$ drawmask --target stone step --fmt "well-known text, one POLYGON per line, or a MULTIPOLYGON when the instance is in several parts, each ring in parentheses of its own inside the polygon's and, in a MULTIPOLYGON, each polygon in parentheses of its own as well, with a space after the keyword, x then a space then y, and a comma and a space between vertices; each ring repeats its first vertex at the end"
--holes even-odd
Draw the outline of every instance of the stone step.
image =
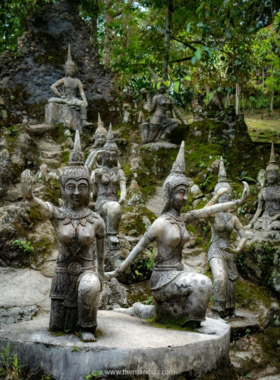
POLYGON ((61 156, 61 151, 41 151, 41 157, 43 158, 50 159, 54 159, 58 158, 58 160, 61 156))

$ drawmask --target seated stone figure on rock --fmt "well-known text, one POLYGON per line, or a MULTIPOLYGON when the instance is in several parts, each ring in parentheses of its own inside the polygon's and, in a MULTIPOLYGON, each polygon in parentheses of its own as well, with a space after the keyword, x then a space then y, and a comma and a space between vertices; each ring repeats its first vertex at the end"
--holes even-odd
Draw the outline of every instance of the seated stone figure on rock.
MULTIPOLYGON (((142 111, 139 116, 139 120, 141 130, 141 134, 144 144, 153 142, 162 141, 166 141, 170 135, 172 131, 178 127, 180 123, 187 125, 183 120, 175 104, 173 99, 170 95, 166 94, 166 87, 162 82, 157 94, 151 99, 150 95, 146 89, 142 89, 141 91, 143 94, 147 94, 147 104, 149 113, 152 113, 154 111, 149 122, 145 121, 142 111), (178 119, 174 119, 168 115, 167 111, 174 111, 178 119)), ((159 80, 156 74, 149 68, 154 78, 155 82, 158 82, 159 80)))
MULTIPOLYGON (((150 280, 150 286, 155 303, 154 307, 149 305, 143 305, 139 303, 133 305, 134 314, 140 317, 154 317, 158 322, 184 326, 187 322, 192 322, 196 325, 205 320, 205 315, 212 292, 212 284, 209 278, 201 274, 185 272, 182 260, 182 249, 189 240, 190 236, 185 226, 195 220, 203 219, 215 214, 237 206, 244 202, 248 194, 248 185, 245 189, 241 200, 218 204, 198 210, 194 210, 180 216, 181 210, 186 206, 188 197, 189 183, 185 175, 184 142, 183 142, 170 174, 165 181, 163 187, 164 208, 161 215, 148 229, 142 238, 126 259, 114 272, 105 273, 111 277, 115 277, 124 272, 143 250, 149 246, 151 242, 156 241, 157 245, 157 251, 156 262, 150 280)), ((227 189, 218 193, 223 194, 227 189)))
POLYGON ((91 165, 93 164, 95 165, 94 170, 96 166, 99 167, 103 164, 102 163, 101 155, 99 155, 95 161, 92 160, 95 155, 96 152, 102 150, 106 142, 107 132, 108 131, 104 128, 104 124, 102 121, 99 112, 98 115, 98 121, 97 128, 94 135, 95 141, 92 147, 85 163, 86 166, 90 167, 90 169, 92 169, 91 165))
MULTIPOLYGON (((241 252, 245 245, 247 240, 245 231, 237 217, 228 211, 224 211, 208 217, 208 219, 211 224, 211 233, 212 231, 211 244, 208 253, 208 259, 213 274, 214 286, 214 294, 212 310, 212 316, 216 319, 223 318, 234 315, 235 305, 236 283, 238 275, 235 260, 235 255, 241 252), (230 237, 233 230, 239 235, 240 239, 236 247, 230 243, 230 237)), ((221 156, 218 176, 219 180, 214 190, 215 196, 205 207, 212 206, 217 200, 220 204, 232 201, 232 189, 230 185, 227 181, 226 173, 223 160, 221 156), (227 189, 227 192, 220 196, 219 191, 222 189, 227 189)))
POLYGON ((280 188, 279 184, 280 174, 279 167, 277 163, 274 151, 274 144, 272 143, 271 151, 270 162, 266 169, 266 179, 268 183, 268 186, 263 188, 260 192, 258 196, 258 205, 257 210, 253 218, 250 222, 244 229, 249 229, 254 228, 257 230, 280 230, 280 188))
MULTIPOLYGON (((87 107, 88 105, 82 82, 75 77, 76 71, 76 66, 72 59, 70 45, 68 47, 68 57, 64 67, 65 69, 66 76, 56 82, 51 86, 51 90, 54 92, 57 97, 50 98, 48 102, 51 104, 64 104, 68 106, 71 110, 76 110, 80 113, 80 117, 82 126, 93 125, 87 122, 87 107), (77 98, 79 94, 82 99, 77 98)), ((67 124, 65 120, 66 119, 70 118, 71 112, 67 114, 66 110, 59 111, 56 109, 53 111, 47 108, 46 117, 46 122, 50 124, 53 122, 62 123, 67 124)), ((68 127, 72 127, 72 129, 79 129, 79 119, 74 122, 70 120, 68 123, 68 127)))
MULTIPOLYGON (((99 213, 105 222, 106 230, 106 235, 112 244, 117 244, 118 240, 117 235, 119 231, 119 227, 122 214, 122 209, 121 204, 125 201, 126 195, 126 179, 123 171, 118 166, 119 151, 114 139, 112 132, 112 127, 110 124, 107 140, 102 150, 103 152, 97 150, 97 154, 101 153, 102 157, 102 167, 94 170, 93 175, 93 195, 96 200, 95 210, 99 213), (118 190, 120 190, 120 200, 118 197, 118 190)), ((90 167, 94 164, 90 163, 90 167)))
POLYGON ((102 288, 101 280, 105 279, 103 270, 104 264, 104 245, 105 227, 102 218, 88 208, 90 197, 90 182, 89 171, 84 165, 80 144, 79 132, 76 131, 75 145, 70 157, 68 166, 60 176, 61 188, 64 203, 61 208, 56 207, 49 202, 45 202, 33 196, 30 170, 24 171, 21 176, 22 186, 22 193, 31 206, 36 208, 44 218, 50 220, 56 233, 58 248, 57 264, 52 282, 50 294, 51 300, 50 331, 74 331, 78 327, 82 341, 95 341, 94 335, 97 325, 97 313, 100 293, 102 288), (98 274, 95 270, 93 252, 93 246, 94 240, 96 244, 98 274))

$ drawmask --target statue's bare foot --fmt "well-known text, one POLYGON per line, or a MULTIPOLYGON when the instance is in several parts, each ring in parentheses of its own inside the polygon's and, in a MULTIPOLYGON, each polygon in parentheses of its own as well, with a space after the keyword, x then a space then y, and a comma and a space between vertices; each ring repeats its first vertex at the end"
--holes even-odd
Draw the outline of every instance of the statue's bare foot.
POLYGON ((107 235, 107 236, 110 241, 110 242, 115 244, 119 242, 119 241, 116 235, 107 235))
POLYGON ((92 332, 87 330, 83 328, 80 328, 80 336, 82 340, 82 341, 87 342, 95 342, 96 340, 95 336, 92 332))
POLYGON ((237 312, 235 312, 234 315, 236 318, 244 318, 244 315, 237 312))

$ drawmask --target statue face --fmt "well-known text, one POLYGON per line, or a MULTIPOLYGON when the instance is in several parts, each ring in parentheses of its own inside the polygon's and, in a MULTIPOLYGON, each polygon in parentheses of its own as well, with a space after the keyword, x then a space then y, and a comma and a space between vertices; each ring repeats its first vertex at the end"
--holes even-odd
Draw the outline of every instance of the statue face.
POLYGON ((71 77, 75 76, 76 72, 76 66, 74 64, 70 63, 66 63, 65 65, 65 69, 66 75, 67 75, 71 77))
POLYGON ((89 194, 89 185, 87 181, 88 180, 83 179, 77 180, 73 179, 69 179, 66 181, 65 190, 65 194, 66 198, 72 205, 77 207, 79 206, 83 206, 83 204, 87 201, 89 194))
POLYGON ((178 185, 173 189, 171 197, 171 206, 177 210, 181 211, 186 205, 187 204, 188 196, 188 190, 187 186, 183 185, 178 185))
POLYGON ((272 185, 273 184, 277 183, 279 178, 279 174, 278 170, 267 170, 266 172, 266 176, 268 184, 272 185))
POLYGON ((118 163, 118 156, 117 152, 113 151, 109 152, 107 152, 103 154, 103 162, 102 160, 103 165, 107 166, 108 167, 116 167, 118 163))
POLYGON ((105 133, 101 133, 101 134, 96 135, 95 140, 95 145, 99 146, 103 146, 105 144, 106 140, 106 135, 105 133))
POLYGON ((219 197, 219 203, 221 203, 230 202, 232 199, 232 190, 233 189, 229 188, 226 193, 225 193, 219 197))
POLYGON ((160 93, 165 93, 166 91, 166 87, 163 85, 161 85, 158 91, 160 93))

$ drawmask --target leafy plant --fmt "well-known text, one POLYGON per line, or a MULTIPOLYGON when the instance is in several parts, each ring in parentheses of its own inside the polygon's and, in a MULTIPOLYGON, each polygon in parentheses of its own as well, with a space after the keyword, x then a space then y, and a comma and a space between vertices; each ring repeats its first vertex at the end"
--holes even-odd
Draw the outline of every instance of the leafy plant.
POLYGON ((72 352, 81 352, 82 350, 80 347, 74 346, 71 351, 72 352))
POLYGON ((0 368, 0 376, 6 376, 11 375, 13 380, 21 380, 21 369, 26 366, 24 365, 19 366, 18 359, 17 355, 12 353, 11 351, 12 351, 13 346, 10 341, 9 341, 6 348, 2 348, 1 352, 0 353, 0 366, 3 368, 0 368))
POLYGON ((245 180, 246 181, 256 182, 256 180, 249 176, 248 177, 248 172, 246 171, 242 171, 239 178, 238 176, 237 178, 238 180, 243 181, 245 180))
POLYGON ((32 252, 34 249, 34 247, 32 246, 30 241, 27 242, 23 240, 14 240, 12 244, 17 246, 21 249, 28 253, 32 252))
POLYGON ((95 371, 88 375, 87 375, 86 379, 94 379, 98 378, 98 377, 103 375, 103 371, 101 370, 97 371, 95 371))

